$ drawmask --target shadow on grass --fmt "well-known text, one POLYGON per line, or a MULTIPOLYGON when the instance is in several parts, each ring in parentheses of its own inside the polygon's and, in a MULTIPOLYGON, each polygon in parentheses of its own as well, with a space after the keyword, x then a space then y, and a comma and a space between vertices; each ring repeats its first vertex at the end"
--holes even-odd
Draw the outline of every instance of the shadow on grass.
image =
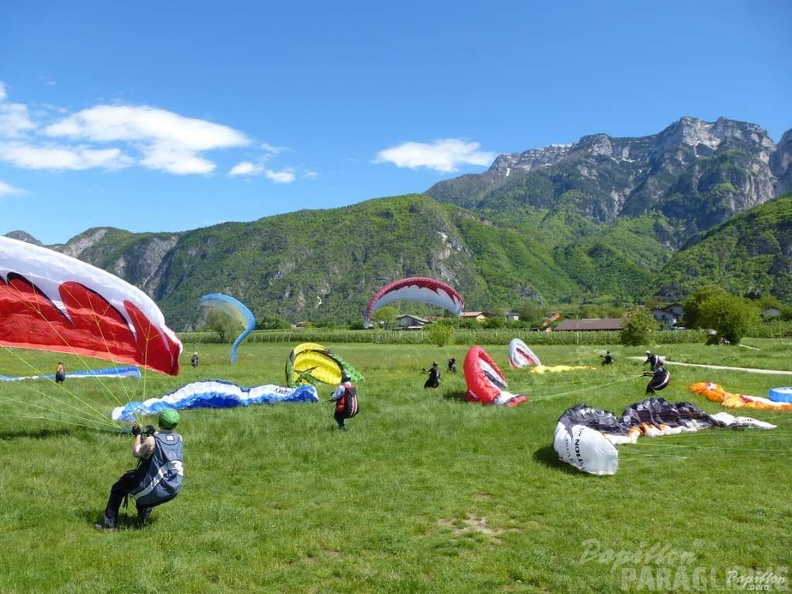
POLYGON ((467 401, 465 392, 450 392, 443 395, 443 399, 448 400, 461 401, 465 402, 467 401))
POLYGON ((535 450, 533 456, 536 461, 550 468, 556 469, 568 474, 580 474, 580 471, 568 464, 561 462, 555 449, 551 446, 546 446, 535 450))
POLYGON ((101 523, 103 515, 104 508, 87 510, 82 511, 79 515, 80 519, 82 520, 92 528, 98 532, 111 532, 127 530, 141 530, 149 528, 157 521, 153 513, 143 526, 139 522, 136 514, 134 514, 134 504, 132 504, 133 513, 131 514, 122 509, 118 517, 116 528, 112 530, 100 530, 95 527, 97 523, 101 523))
POLYGON ((57 437, 74 434, 79 431, 69 428, 64 428, 62 429, 53 429, 5 431, 0 432, 0 440, 6 440, 24 438, 44 439, 52 437, 57 437))

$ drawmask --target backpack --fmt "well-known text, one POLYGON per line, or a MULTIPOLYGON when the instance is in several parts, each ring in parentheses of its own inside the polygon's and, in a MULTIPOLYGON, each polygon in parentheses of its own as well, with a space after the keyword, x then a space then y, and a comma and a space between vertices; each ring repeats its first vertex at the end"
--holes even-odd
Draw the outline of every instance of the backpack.
POLYGON ((345 388, 343 412, 343 418, 351 418, 357 415, 359 410, 358 407, 358 401, 355 387, 353 386, 345 388))

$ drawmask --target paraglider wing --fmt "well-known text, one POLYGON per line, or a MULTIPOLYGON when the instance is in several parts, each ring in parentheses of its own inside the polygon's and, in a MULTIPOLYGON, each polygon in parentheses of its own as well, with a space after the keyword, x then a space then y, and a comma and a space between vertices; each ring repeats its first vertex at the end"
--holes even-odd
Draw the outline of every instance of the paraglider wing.
POLYGON ((520 338, 513 338, 510 342, 508 348, 510 365, 514 368, 521 368, 531 364, 533 366, 542 364, 540 360, 526 344, 520 338))
POLYGON ((554 447, 561 461, 568 463, 585 472, 598 475, 614 475, 618 468, 618 452, 613 445, 635 443, 639 436, 657 436, 696 431, 707 428, 716 427, 774 429, 774 425, 746 417, 735 417, 726 413, 708 414, 687 402, 671 403, 662 398, 648 398, 640 402, 629 405, 619 418, 609 412, 582 404, 576 405, 566 410, 559 419, 554 435, 554 447))
MULTIPOLYGON (((141 375, 140 370, 136 367, 118 367, 98 369, 90 369, 65 373, 65 378, 131 378, 140 379, 141 375)), ((11 381, 44 379, 55 380, 56 374, 50 374, 27 376, 8 376, 0 375, 0 381, 11 381)))
POLYGON ((76 259, 42 247, 0 236, 0 343, 5 346, 71 353, 138 365, 173 375, 178 374, 182 344, 175 334, 165 325, 164 316, 152 299, 140 290, 112 274, 76 259))
POLYGON ((202 297, 200 303, 201 305, 215 308, 226 313, 243 326, 244 330, 236 339, 232 345, 230 359, 232 364, 237 362, 237 346, 255 329, 256 323, 254 315, 243 303, 232 297, 224 294, 216 293, 210 293, 202 297))
POLYGON ((445 308, 455 315, 459 316, 463 313, 464 301, 461 295, 451 286, 435 279, 424 277, 409 277, 390 283, 379 290, 370 301, 367 307, 364 318, 364 327, 368 328, 370 323, 370 317, 376 310, 385 305, 400 300, 417 301, 445 308))
POLYGON ((467 399, 473 402, 480 402, 484 405, 491 404, 505 404, 513 407, 526 400, 525 396, 512 394, 506 390, 508 384, 500 369, 487 352, 479 346, 472 346, 466 355, 463 365, 464 374, 468 390, 467 399))
POLYGON ((352 382, 358 382, 364 379, 362 374, 351 365, 322 345, 315 343, 302 343, 294 348, 289 355, 286 365, 286 383, 291 387, 307 383, 340 384, 342 373, 346 373, 352 382))
POLYGON ((711 382, 701 382, 692 384, 688 389, 692 392, 701 395, 711 401, 718 402, 723 406, 727 408, 749 408, 761 410, 771 410, 785 412, 792 411, 792 402, 777 401, 778 395, 790 390, 790 388, 776 388, 769 391, 770 399, 761 397, 727 392, 718 384, 711 382))
POLYGON ((310 402, 318 402, 319 398, 316 389, 310 385, 291 388, 273 385, 265 385, 247 388, 222 380, 208 380, 191 383, 160 398, 152 398, 142 402, 134 400, 123 407, 116 407, 112 412, 112 419, 117 422, 122 421, 133 422, 137 415, 153 415, 167 408, 184 409, 207 408, 225 408, 263 404, 310 402))
POLYGON ((593 370, 596 368, 592 366, 575 366, 563 365, 547 366, 540 363, 532 367, 530 371, 531 375, 540 375, 548 372, 553 373, 568 371, 583 370, 593 370))

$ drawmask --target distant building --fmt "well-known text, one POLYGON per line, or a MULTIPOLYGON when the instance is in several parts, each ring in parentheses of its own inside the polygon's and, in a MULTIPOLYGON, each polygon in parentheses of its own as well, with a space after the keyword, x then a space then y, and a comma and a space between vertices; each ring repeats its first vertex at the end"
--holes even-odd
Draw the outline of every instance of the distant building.
POLYGON ((426 324, 430 323, 430 320, 407 314, 403 314, 396 317, 399 328, 403 330, 415 330, 422 329, 426 324))
POLYGON ((506 322, 515 322, 519 321, 520 317, 518 313, 508 313, 504 315, 506 322))
POLYGON ((667 310, 673 313, 677 318, 678 321, 683 317, 684 313, 684 306, 680 303, 677 302, 670 305, 665 308, 667 310))
POLYGON ((670 329, 678 325, 684 313, 684 307, 679 303, 673 303, 673 304, 660 308, 653 308, 651 311, 652 315, 656 321, 663 325, 663 328, 670 329))
POLYGON ((591 318, 587 319, 564 319, 555 326, 554 331, 619 331, 623 329, 624 322, 623 318, 591 318))
POLYGON ((478 322, 484 322, 487 318, 486 313, 479 311, 473 311, 469 312, 463 312, 461 315, 461 319, 474 320, 478 322))

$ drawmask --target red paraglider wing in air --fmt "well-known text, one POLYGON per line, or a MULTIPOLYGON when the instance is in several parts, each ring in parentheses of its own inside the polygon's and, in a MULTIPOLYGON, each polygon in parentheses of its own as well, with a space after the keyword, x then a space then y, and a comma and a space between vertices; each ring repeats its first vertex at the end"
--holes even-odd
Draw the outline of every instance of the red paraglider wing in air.
POLYGON ((371 314, 381 307, 398 300, 418 301, 445 308, 457 316, 461 315, 464 307, 464 299, 454 288, 447 284, 431 278, 423 277, 409 277, 390 283, 379 290, 370 301, 366 310, 363 324, 368 327, 371 314))

